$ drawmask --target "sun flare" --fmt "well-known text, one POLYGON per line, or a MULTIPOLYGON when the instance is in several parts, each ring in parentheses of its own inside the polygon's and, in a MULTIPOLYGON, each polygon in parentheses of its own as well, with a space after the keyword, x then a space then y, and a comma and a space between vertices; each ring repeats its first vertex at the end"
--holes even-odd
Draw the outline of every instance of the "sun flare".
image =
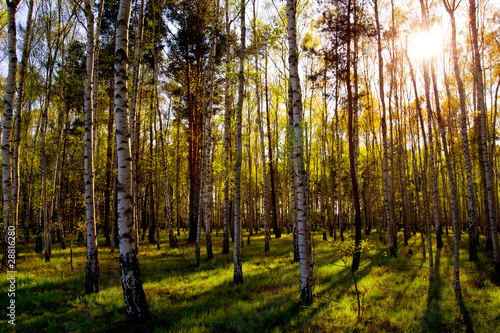
POLYGON ((428 32, 424 31, 418 31, 409 36, 408 45, 408 53, 413 60, 421 61, 427 59, 436 57, 438 55, 442 52, 443 46, 442 32, 438 26, 433 26, 428 32))

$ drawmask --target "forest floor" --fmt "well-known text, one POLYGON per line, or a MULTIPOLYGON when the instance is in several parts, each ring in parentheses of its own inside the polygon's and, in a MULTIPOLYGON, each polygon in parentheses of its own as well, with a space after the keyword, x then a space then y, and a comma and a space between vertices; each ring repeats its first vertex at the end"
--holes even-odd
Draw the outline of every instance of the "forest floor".
MULTIPOLYGON (((149 324, 140 326, 127 324, 119 271, 118 251, 111 253, 110 249, 101 245, 99 251, 101 278, 101 292, 87 296, 84 292, 86 247, 84 242, 76 242, 74 249, 74 270, 70 268, 70 249, 61 250, 59 243, 53 247, 51 261, 45 264, 43 254, 34 254, 34 246, 22 246, 17 268, 16 313, 16 328, 18 332, 286 332, 294 331, 301 332, 498 332, 500 327, 500 288, 491 283, 490 275, 492 254, 479 248, 480 263, 476 264, 468 261, 466 235, 462 236, 460 255, 462 298, 456 299, 453 290, 453 277, 452 234, 443 235, 444 249, 434 252, 436 278, 431 284, 428 280, 428 259, 423 262, 420 235, 412 236, 407 247, 403 245, 401 233, 397 260, 384 255, 388 247, 380 243, 376 232, 366 237, 371 244, 371 251, 362 254, 362 265, 356 274, 361 303, 361 315, 358 319, 356 293, 351 274, 342 264, 333 248, 341 242, 323 241, 321 233, 313 233, 314 270, 315 280, 314 292, 315 300, 309 307, 299 307, 299 264, 293 262, 292 235, 285 235, 280 239, 272 238, 270 251, 264 254, 264 236, 255 233, 249 246, 246 241, 243 250, 243 284, 233 285, 233 254, 221 255, 222 237, 213 235, 214 259, 208 262, 204 257, 199 267, 194 267, 194 244, 186 244, 186 234, 179 236, 180 248, 171 250, 168 246, 168 238, 163 231, 161 250, 156 249, 156 244, 141 242, 139 256, 140 269, 146 295, 153 318, 149 324), (407 254, 410 247, 413 255, 407 254)), ((7 295, 8 281, 4 277, 0 281, 0 303, 4 309, 9 301, 7 295)), ((13 331, 3 314, 0 320, 0 331, 13 331)), ((202 256, 207 252, 202 246, 202 256)), ((104 244, 101 236, 98 244, 104 244)))

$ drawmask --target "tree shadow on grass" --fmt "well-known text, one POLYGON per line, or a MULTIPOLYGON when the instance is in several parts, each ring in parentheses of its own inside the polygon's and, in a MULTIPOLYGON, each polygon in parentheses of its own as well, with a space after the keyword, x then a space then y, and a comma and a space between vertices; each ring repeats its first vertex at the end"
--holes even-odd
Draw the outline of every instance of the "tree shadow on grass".
POLYGON ((421 332, 439 332, 443 331, 441 314, 441 305, 440 305, 442 290, 442 281, 439 273, 441 256, 441 249, 437 249, 435 252, 434 269, 434 280, 429 281, 428 292, 427 308, 423 316, 420 321, 421 323, 421 332))
POLYGON ((462 296, 461 293, 457 295, 456 294, 456 298, 460 308, 460 311, 464 320, 464 322, 466 326, 466 332, 469 333, 473 333, 474 331, 470 316, 470 315, 464 301, 462 296))
MULTIPOLYGON (((289 293, 282 290, 280 285, 275 281, 269 281, 260 274, 248 274, 244 279, 244 284, 234 284, 226 279, 221 283, 209 289, 184 296, 180 295, 172 297, 168 295, 162 295, 154 300, 157 305, 152 309, 153 321, 148 325, 156 331, 177 331, 182 329, 218 332, 265 332, 289 323, 291 319, 299 313, 300 308, 289 293)), ((122 323, 116 323, 109 327, 110 331, 117 331, 122 327, 122 323)))

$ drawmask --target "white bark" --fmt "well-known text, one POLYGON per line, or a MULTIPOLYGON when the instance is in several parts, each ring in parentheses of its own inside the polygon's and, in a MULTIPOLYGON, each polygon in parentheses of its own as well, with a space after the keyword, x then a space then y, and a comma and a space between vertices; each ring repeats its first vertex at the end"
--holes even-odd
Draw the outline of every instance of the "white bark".
POLYGON ((293 117, 293 113, 292 102, 293 98, 291 86, 289 81, 287 106, 288 110, 288 170, 289 174, 290 194, 290 199, 291 203, 290 206, 292 227, 293 237, 293 242, 294 262, 300 262, 300 257, 298 243, 298 228, 297 197, 297 182, 295 173, 294 150, 293 117))
POLYGON ((433 201, 433 211, 435 231, 436 231, 437 247, 438 248, 442 247, 441 235, 440 234, 441 219, 441 215, 438 192, 437 187, 438 187, 437 182, 436 164, 435 159, 433 137, 432 124, 433 120, 430 91, 429 65, 427 59, 424 63, 424 77, 425 93, 427 114, 428 134, 428 141, 430 162, 431 180, 431 185, 433 201))
MULTIPOLYGON (((229 204, 229 162, 230 120, 230 113, 229 78, 231 51, 231 46, 228 38, 226 42, 226 58, 225 81, 224 118, 224 202, 223 225, 223 246, 222 253, 227 254, 229 253, 229 237, 230 227, 229 223, 230 219, 229 204)), ((225 4, 226 28, 226 34, 230 36, 229 9, 229 1, 226 0, 225 4)))
POLYGON ((454 12, 456 9, 455 0, 451 6, 446 0, 443 0, 446 9, 450 16, 450 23, 452 28, 451 45, 452 49, 453 67, 455 79, 457 83, 460 103, 461 119, 462 148, 464 157, 467 182, 467 208, 469 235, 469 260, 478 260, 476 246, 476 208, 474 202, 474 186, 472 178, 472 167, 469 149, 469 142, 467 132, 467 122, 466 99, 465 91, 459 68, 457 47, 456 38, 456 28, 454 12))
MULTIPOLYGON (((455 177, 452 168, 451 158, 449 154, 446 136, 443 121, 441 116, 439 96, 437 86, 437 82, 433 63, 431 63, 431 75, 435 100, 436 111, 443 149, 445 155, 446 165, 451 192, 452 206, 452 221, 454 244, 454 290, 457 295, 461 293, 459 263, 459 234, 460 232, 458 223, 458 208, 457 189, 455 177)), ((443 182, 445 181, 443 176, 443 182)))
POLYGON ((136 243, 137 241, 134 228, 134 217, 132 207, 132 176, 130 138, 127 83, 128 75, 128 37, 131 7, 131 0, 120 0, 116 29, 115 66, 115 113, 118 168, 117 191, 118 199, 118 220, 120 256, 120 264, 122 284, 128 321, 143 321, 151 318, 144 292, 137 259, 136 243))
POLYGON ((31 51, 30 39, 32 34, 32 17, 34 2, 34 0, 30 0, 29 5, 26 28, 25 32, 22 57, 19 74, 19 82, 17 90, 18 95, 17 108, 17 112, 15 120, 15 129, 14 140, 12 173, 13 175, 13 199, 14 211, 13 222, 17 230, 19 214, 19 202, 20 190, 19 181, 20 177, 19 160, 19 149, 21 140, 22 120, 22 113, 24 106, 24 96, 25 80, 27 71, 29 55, 31 51))
MULTIPOLYGON (((393 236, 394 222, 391 206, 391 202, 389 174, 389 168, 388 157, 389 153, 388 149, 387 134, 386 109, 385 100, 383 67, 382 48, 380 30, 377 29, 378 59, 379 81, 380 100, 382 107, 382 116, 381 123, 382 131, 383 153, 383 198, 386 221, 388 228, 390 251, 391 256, 396 257, 395 245, 393 236)), ((374 3, 376 24, 379 26, 378 0, 375 0, 374 3)))
POLYGON ((293 0, 287 0, 288 39, 289 53, 289 63, 290 77, 292 88, 292 104, 294 120, 295 163, 295 170, 297 179, 298 225, 298 236, 300 260, 300 303, 312 303, 313 270, 312 251, 310 240, 310 229, 308 216, 307 197, 307 176, 304 163, 304 153, 303 142, 305 133, 304 128, 304 123, 302 117, 302 99, 300 82, 298 68, 298 58, 296 28, 296 2, 293 0))
POLYGON ((172 216, 170 202, 169 184, 168 169, 167 157, 165 144, 163 134, 162 121, 161 116, 158 105, 157 105, 156 109, 159 117, 160 127, 160 139, 161 145, 162 161, 164 180, 164 188, 165 208, 165 212, 167 223, 169 238, 169 244, 170 248, 177 248, 178 246, 177 239, 174 234, 173 229, 172 220, 172 216))
POLYGON ((259 70, 258 53, 258 38, 259 38, 256 25, 256 17, 255 0, 253 2, 253 11, 254 15, 253 24, 254 35, 255 57, 255 67, 257 75, 255 82, 256 84, 256 92, 258 123, 260 138, 261 157, 263 169, 263 197, 264 213, 262 217, 264 226, 264 232, 265 242, 264 251, 266 252, 270 249, 269 240, 269 218, 270 214, 269 203, 269 189, 267 175, 266 157, 264 139, 264 133, 262 121, 261 106, 260 74, 259 70))
POLYGON ((236 116, 236 139, 235 146, 236 150, 235 154, 234 177, 234 257, 234 275, 233 279, 234 283, 242 283, 243 281, 241 253, 241 227, 242 227, 240 215, 241 197, 241 177, 242 155, 242 116, 244 85, 244 70, 245 46, 246 35, 245 16, 245 0, 241 0, 241 26, 240 65, 238 79, 239 83, 238 92, 238 98, 236 116))
POLYGON ((98 98, 99 82, 99 63, 100 41, 100 31, 102 20, 102 16, 104 4, 104 0, 100 0, 99 5, 99 9, 97 21, 97 25, 95 30, 94 51, 94 57, 93 86, 93 116, 94 120, 93 125, 93 150, 95 151, 97 145, 98 135, 97 136, 98 129, 97 125, 99 100, 98 98))
POLYGON ((493 246, 493 260, 495 271, 495 280, 500 281, 500 259, 497 224, 495 210, 495 191, 493 177, 493 173, 490 162, 487 144, 488 138, 487 119, 484 92, 484 86, 478 42, 478 36, 476 20, 476 0, 469 0, 469 15, 472 37, 474 60, 474 79, 476 84, 477 94, 477 103, 480 114, 479 116, 480 122, 480 148, 481 162, 483 165, 486 188, 486 203, 489 214, 489 221, 493 246))
MULTIPOLYGON (((13 198, 12 175, 12 153, 11 144, 13 115, 14 101, 16 90, 17 58, 16 49, 16 25, 15 16, 19 0, 7 1, 8 11, 7 26, 8 24, 8 73, 6 85, 6 91, 4 103, 4 112, 2 126, 2 174, 3 194, 4 244, 8 243, 8 236, 7 231, 13 223, 12 219, 13 215, 13 198)), ((5 245, 3 263, 4 268, 6 268, 8 253, 8 247, 5 245)), ((15 267, 9 267, 9 270, 15 270, 15 267)))
POLYGON ((213 259, 213 254, 211 236, 211 208, 212 188, 211 177, 210 177, 212 169, 211 164, 211 148, 212 144, 211 131, 211 121, 213 110, 213 104, 215 84, 215 64, 214 64, 216 53, 216 33, 215 29, 217 24, 217 19, 219 11, 218 0, 215 5, 212 23, 211 47, 208 62, 208 66, 207 79, 210 85, 209 104, 205 114, 206 115, 204 133, 206 134, 205 141, 206 146, 205 149, 205 216, 205 231, 206 243, 207 259, 209 260, 213 259))
POLYGON ((412 83, 414 90, 415 96, 415 100, 417 111, 417 115, 419 119, 424 145, 424 153, 423 168, 421 176, 423 184, 422 189, 423 194, 424 216, 426 223, 428 241, 429 263, 429 279, 431 282, 434 278, 433 253, 432 246, 431 224, 430 217, 430 212, 428 196, 427 190, 427 175, 428 153, 427 140, 425 132, 425 128, 422 115, 422 111, 420 105, 417 87, 412 65, 407 53, 405 55, 409 64, 412 83))

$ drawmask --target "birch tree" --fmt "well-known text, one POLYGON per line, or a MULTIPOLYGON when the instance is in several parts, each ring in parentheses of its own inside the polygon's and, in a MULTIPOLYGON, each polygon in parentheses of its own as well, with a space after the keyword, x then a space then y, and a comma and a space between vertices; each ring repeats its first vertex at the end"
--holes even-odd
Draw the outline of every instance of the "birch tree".
POLYGON ((236 116, 236 131, 234 177, 234 257, 234 275, 233 279, 234 283, 243 283, 242 265, 241 256, 241 230, 242 226, 240 214, 241 204, 241 177, 242 155, 242 114, 244 94, 244 63, 246 50, 245 49, 246 32, 245 19, 245 0, 241 0, 240 24, 241 28, 240 45, 240 59, 238 79, 238 96, 236 116))
POLYGON ((85 116, 84 158, 85 180, 86 227, 87 231, 87 255, 86 278, 86 285, 85 289, 87 294, 99 292, 99 274, 98 251, 96 233, 94 195, 94 125, 93 101, 94 57, 94 16, 92 8, 92 2, 89 0, 85 0, 85 14, 87 22, 87 48, 85 90, 85 100, 84 104, 85 116))
MULTIPOLYGON (((229 162, 230 124, 230 84, 229 80, 231 56, 231 45, 228 37, 226 40, 225 72, 224 111, 224 191, 223 224, 223 243, 222 254, 229 254, 229 248, 230 216, 231 212, 229 210, 229 171, 230 167, 229 162)), ((226 35, 230 36, 229 6, 229 0, 225 0, 225 21, 226 35)))
POLYGON ((477 261, 478 259, 476 247, 476 209, 474 201, 474 187, 472 175, 472 166, 469 148, 469 142, 467 132, 467 121, 466 100, 466 96, 463 82, 461 77, 458 58, 457 45, 456 37, 457 37, 455 16, 454 13, 458 7, 458 4, 453 0, 443 0, 444 5, 450 17, 451 33, 451 43, 453 63, 453 69, 455 78, 458 88, 460 106, 462 145, 462 149, 464 157, 467 182, 467 207, 469 238, 469 261, 477 261))
POLYGON ((390 188, 390 181, 388 157, 389 153, 387 138, 387 132, 386 109, 385 101, 384 78, 383 68, 384 68, 382 53, 382 43, 381 38, 378 5, 378 0, 374 0, 375 20, 376 20, 378 65, 379 75, 379 89, 382 112, 381 126, 382 130, 383 154, 383 167, 382 171, 383 185, 383 198, 385 213, 385 217, 387 222, 390 248, 390 255, 395 258, 397 256, 396 253, 393 235, 394 223, 394 217, 392 213, 391 196, 389 188, 390 188))
POLYGON ((270 215, 269 204, 268 182, 267 175, 266 159, 264 139, 264 134, 261 110, 261 94, 260 79, 259 64, 258 60, 259 56, 258 34, 257 32, 255 0, 253 2, 253 16, 254 14, 253 22, 255 57, 254 59, 255 63, 256 77, 255 81, 256 87, 257 115, 258 119, 257 120, 259 129, 261 154, 263 173, 263 197, 264 213, 262 217, 264 226, 264 232, 265 242, 264 251, 266 252, 270 250, 269 239, 269 224, 268 220, 270 215))
MULTIPOLYGON (((178 247, 178 242, 176 236, 174 235, 172 223, 171 203, 169 190, 169 186, 168 167, 166 150, 164 137, 163 136, 163 128, 162 123, 161 114, 159 110, 158 101, 157 102, 156 111, 158 114, 160 130, 160 138, 162 159, 162 163, 164 179, 164 186, 165 208, 165 216, 167 221, 167 225, 169 238, 169 245, 172 249, 178 247)), ((156 81, 155 86, 156 91, 158 83, 156 81)), ((155 74, 155 81, 159 80, 155 74)), ((156 67, 156 60, 155 65, 156 67)))
POLYGON ((4 241, 4 247, 3 267, 6 269, 8 253, 8 230, 11 225, 15 226, 12 220, 13 216, 13 199, 12 176, 12 154, 11 143, 14 102, 16 90, 17 61, 16 46, 16 20, 15 16, 20 0, 7 0, 8 14, 7 22, 8 28, 8 73, 6 85, 6 92, 4 102, 4 110, 2 126, 2 173, 3 195, 4 241))
POLYGON ((120 265, 122 285, 128 321, 143 321, 151 319, 151 317, 142 284, 137 257, 136 243, 138 240, 134 231, 134 217, 132 207, 132 178, 130 137, 127 82, 128 76, 128 39, 131 10, 131 0, 121 0, 120 3, 116 27, 115 66, 115 96, 114 100, 116 129, 117 156, 118 160, 117 198, 117 205, 120 257, 120 265))
POLYGON ((208 70, 206 78, 210 85, 209 101, 207 110, 204 109, 206 116, 204 120, 205 124, 204 129, 206 137, 205 168, 205 233, 207 257, 208 260, 213 259, 213 255, 211 235, 211 221, 212 217, 211 212, 212 184, 211 180, 212 164, 211 156, 212 138, 212 126, 211 122, 213 111, 213 104, 215 84, 215 73, 216 31, 217 19, 219 12, 219 2, 217 1, 214 5, 213 14, 210 51, 208 61, 208 70))
POLYGON ((474 66, 474 79, 477 95, 477 105, 479 113, 480 129, 480 157, 484 172, 484 177, 486 185, 486 199, 485 206, 489 213, 489 226, 491 229, 491 234, 493 246, 493 261, 495 273, 494 279, 500 282, 500 258, 497 225, 495 210, 495 191, 493 177, 493 173, 490 162, 487 145, 488 141, 488 133, 486 109, 484 91, 483 73, 480 58, 478 40, 478 35, 476 19, 476 0, 469 0, 469 13, 470 27, 472 35, 474 66))
MULTIPOLYGON (((139 239, 139 227, 137 224, 138 219, 137 204, 137 165, 136 161, 138 160, 137 144, 136 139, 138 138, 136 124, 137 111, 139 88, 139 81, 141 73, 141 64, 143 44, 144 11, 144 0, 140 0, 139 17, 138 23, 135 27, 134 65, 133 69, 132 88, 130 102, 130 136, 131 146, 132 168, 132 205, 134 220, 134 227, 137 240, 139 239)), ((138 247, 138 241, 135 246, 138 247)))
POLYGON ((14 141, 12 163, 13 185, 13 197, 14 213, 13 220, 17 230, 19 217, 20 177, 19 154, 21 139, 22 123, 24 103, 26 74, 27 74, 28 61, 31 50, 32 21, 32 17, 34 4, 34 0, 30 0, 28 7, 27 21, 24 39, 22 56, 19 73, 19 81, 17 91, 17 112, 15 118, 14 141))
MULTIPOLYGON (((417 114, 419 121, 423 139, 424 146, 423 169, 421 174, 422 180, 422 185, 424 212, 424 217, 426 224, 428 242, 429 262, 429 279, 431 282, 434 278, 434 267, 433 260, 432 239, 431 230, 430 211, 428 195, 427 190, 427 176, 428 154, 429 156, 427 141, 423 119, 415 77, 413 67, 407 52, 405 54, 410 68, 410 72, 413 89, 414 89, 417 114)), ((424 244, 423 237, 422 238, 422 244, 424 244)))
POLYGON ((294 124, 292 103, 293 99, 292 90, 290 81, 289 80, 288 89, 288 97, 287 101, 288 117, 288 156, 289 187, 290 193, 290 210, 293 238, 293 242, 294 262, 299 262, 300 258, 298 238, 298 233, 297 192, 297 181, 295 172, 294 151, 294 124))
POLYGON ((348 129, 350 170, 354 207, 355 244, 356 249, 353 255, 352 265, 351 269, 355 271, 359 268, 360 258, 360 252, 359 247, 361 240, 361 215, 358 182, 357 171, 356 164, 357 166, 356 141, 356 125, 354 122, 354 113, 356 112, 353 107, 353 100, 351 82, 351 49, 350 45, 352 36, 355 44, 356 43, 356 39, 351 28, 350 18, 351 16, 351 1, 349 0, 347 6, 348 6, 347 11, 347 54, 346 65, 347 71, 346 75, 347 89, 348 115, 348 129))
MULTIPOLYGON (((434 66, 431 61, 431 75, 435 100, 435 104, 436 112, 441 138, 443 149, 445 156, 449 185, 451 190, 452 208, 452 217, 453 239, 454 261, 454 290, 457 295, 461 295, 459 260, 459 236, 460 232, 458 224, 458 204, 456 180, 453 172, 451 159, 449 154, 448 145, 443 122, 441 114, 439 96, 434 66)), ((444 175, 443 180, 444 182, 444 175)))
POLYGON ((312 302, 313 268, 312 251, 310 233, 311 232, 308 217, 308 209, 307 202, 308 194, 305 192, 308 187, 307 181, 308 181, 304 163, 304 152, 303 143, 305 131, 302 116, 302 98, 298 67, 298 58, 296 28, 296 6, 297 4, 295 0, 287 0, 286 10, 287 14, 288 45, 289 47, 289 67, 292 92, 292 99, 294 136, 295 170, 297 180, 298 242, 300 258, 300 302, 304 304, 309 304, 312 302))

